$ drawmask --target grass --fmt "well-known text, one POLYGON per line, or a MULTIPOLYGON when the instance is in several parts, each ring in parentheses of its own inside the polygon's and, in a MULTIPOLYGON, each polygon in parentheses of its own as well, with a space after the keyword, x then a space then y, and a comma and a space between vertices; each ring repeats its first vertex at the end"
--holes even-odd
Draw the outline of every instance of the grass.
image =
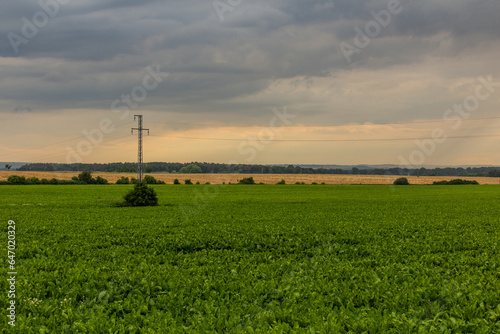
MULTIPOLYGON (((498 244, 500 235, 500 188, 496 186, 461 187, 457 186, 310 186, 305 185, 255 186, 155 186, 160 202, 158 207, 138 208, 120 208, 112 206, 133 186, 81 186, 10 186, 1 188, 0 208, 4 222, 1 230, 7 235, 7 219, 16 220, 17 312, 16 327, 10 331, 22 333, 102 333, 110 331, 124 333, 457 333, 494 333, 500 331, 500 257, 498 244)), ((0 305, 3 313, 0 328, 7 328, 6 316, 7 298, 1 298, 0 305)), ((1 257, 3 274, 7 271, 7 258, 1 257)), ((7 280, 0 280, 0 290, 7 291, 7 280)))

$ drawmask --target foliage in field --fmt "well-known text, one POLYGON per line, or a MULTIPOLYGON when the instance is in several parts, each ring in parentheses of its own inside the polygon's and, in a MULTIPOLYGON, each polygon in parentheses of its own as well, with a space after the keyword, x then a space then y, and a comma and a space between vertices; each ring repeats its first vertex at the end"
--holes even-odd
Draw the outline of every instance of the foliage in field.
POLYGON ((123 176, 115 182, 117 183, 115 184, 130 184, 130 181, 128 177, 123 176))
POLYGON ((435 181, 434 180, 433 185, 479 185, 479 183, 478 182, 474 180, 470 180, 454 179, 455 180, 445 181, 447 180, 439 181, 435 181))
MULTIPOLYGON (((500 217, 500 188, 496 186, 456 187, 331 186, 290 185, 249 187, 216 185, 193 187, 155 186, 161 205, 147 208, 119 208, 108 205, 122 196, 123 187, 68 186, 64 187, 40 186, 2 187, 0 209, 4 217, 16 221, 18 278, 17 321, 13 333, 368 333, 500 333, 500 217), (193 213, 188 224, 182 210, 193 203, 204 203, 203 209, 193 213)), ((6 319, 6 298, 0 298, 1 318, 6 319)), ((7 282, 0 279, 0 290, 7 291, 7 282)), ((5 274, 6 259, 3 255, 1 267, 5 274)))
POLYGON ((23 176, 14 175, 10 175, 6 181, 0 181, 0 185, 28 185, 47 184, 58 185, 91 184, 106 184, 109 182, 107 180, 99 176, 95 178, 92 177, 92 172, 88 171, 84 171, 77 176, 79 177, 74 177, 70 180, 60 180, 53 178, 50 180, 44 179, 40 180, 35 177, 27 178, 23 176))
POLYGON ((124 197, 124 201, 122 206, 130 206, 134 207, 141 206, 158 206, 158 198, 156 192, 153 188, 149 187, 145 181, 141 183, 136 183, 133 189, 128 193, 124 197))
POLYGON ((409 182, 407 178, 403 177, 401 178, 399 178, 395 180, 393 184, 396 185, 409 185, 409 182))
POLYGON ((244 178, 238 181, 238 184, 255 184, 255 182, 253 178, 254 177, 246 177, 248 178, 244 178))
POLYGON ((145 175, 143 181, 144 182, 147 184, 165 184, 165 182, 160 180, 156 180, 153 176, 149 175, 145 175))

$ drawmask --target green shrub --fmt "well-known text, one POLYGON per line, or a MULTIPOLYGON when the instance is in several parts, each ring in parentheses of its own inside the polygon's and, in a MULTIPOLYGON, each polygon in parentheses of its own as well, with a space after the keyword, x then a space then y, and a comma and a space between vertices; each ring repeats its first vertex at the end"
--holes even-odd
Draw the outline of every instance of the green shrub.
POLYGON ((286 183, 287 182, 283 179, 275 184, 280 185, 285 185, 286 183))
POLYGON ((118 181, 117 179, 116 184, 130 184, 130 181, 128 177, 122 176, 118 181))
POLYGON ((95 184, 108 184, 108 180, 103 178, 99 176, 97 176, 97 177, 94 181, 95 184))
POLYGON ((206 182, 205 185, 210 185, 210 182, 206 182))
POLYGON ((254 177, 247 177, 249 178, 244 178, 237 183, 241 184, 255 184, 255 182, 253 178, 254 177))
POLYGON ((409 185, 409 182, 407 178, 403 177, 401 178, 399 178, 392 183, 395 185, 409 185))
POLYGON ((192 185, 193 184, 191 180, 190 179, 186 179, 185 181, 184 179, 184 183, 187 185, 192 185))
POLYGON ((46 178, 42 178, 40 182, 42 184, 49 184, 49 182, 46 178))
POLYGON ((157 181, 154 177, 149 175, 145 175, 143 181, 144 182, 147 184, 156 184, 157 182, 157 181))
POLYGON ((135 184, 134 188, 128 193, 124 196, 123 206, 131 206, 135 207, 140 206, 158 206, 158 199, 156 193, 154 189, 149 187, 145 182, 139 184, 135 184))
POLYGON ((49 184, 55 185, 59 184, 59 181, 55 178, 51 178, 53 179, 49 180, 49 184))
POLYGON ((36 177, 32 177, 28 179, 27 178, 27 183, 30 184, 39 184, 40 182, 40 180, 36 177))
POLYGON ((200 185, 200 182, 198 181, 195 183, 198 185, 200 185))
POLYGON ((178 179, 174 179, 173 184, 180 184, 180 181, 178 179))
POLYGON ((86 184, 90 184, 94 182, 95 181, 92 177, 92 172, 90 171, 84 171, 78 175, 78 181, 79 181, 86 184))
POLYGON ((312 182, 312 185, 317 185, 317 183, 316 182, 312 182))
POLYGON ((11 184, 16 185, 27 184, 27 181, 25 177, 24 176, 12 175, 8 177, 7 181, 11 184))
POLYGON ((440 181, 435 181, 434 180, 433 185, 479 185, 479 183, 477 181, 473 180, 453 179, 455 180, 447 181, 446 180, 440 181))
POLYGON ((78 183, 79 180, 77 176, 73 176, 72 179, 73 181, 77 181, 78 183))

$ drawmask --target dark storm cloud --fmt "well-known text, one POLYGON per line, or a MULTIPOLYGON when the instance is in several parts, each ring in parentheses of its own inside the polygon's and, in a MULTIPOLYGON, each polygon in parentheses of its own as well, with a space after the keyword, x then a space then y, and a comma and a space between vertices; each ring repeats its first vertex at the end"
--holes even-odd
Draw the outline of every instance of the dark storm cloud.
MULTIPOLYGON (((89 0, 74 0, 60 7, 60 11, 25 44, 20 44, 17 55, 7 36, 12 33, 22 36, 23 16, 31 21, 34 14, 42 10, 37 1, 20 1, 4 1, 0 3, 0 56, 5 60, 23 59, 29 64, 3 68, 0 80, 0 98, 10 100, 16 105, 23 101, 55 108, 67 108, 75 105, 93 107, 108 108, 112 100, 141 82, 145 66, 157 64, 172 75, 143 104, 165 105, 171 102, 201 106, 227 99, 247 96, 265 90, 271 81, 297 77, 322 77, 334 75, 336 72, 366 67, 384 68, 398 64, 411 64, 434 52, 438 52, 442 46, 430 37, 450 34, 452 52, 444 53, 446 57, 454 57, 455 53, 479 45, 487 45, 492 41, 498 41, 500 2, 496 0, 425 0, 401 1, 404 11, 393 17, 389 26, 381 31, 380 35, 349 64, 344 57, 339 46, 340 42, 352 43, 355 36, 354 27, 362 27, 373 18, 371 12, 387 8, 387 0, 338 0, 334 1, 314 0, 245 1, 224 13, 224 22, 220 21, 212 0, 181 1, 89 0)), ((483 47, 475 52, 488 52, 483 47)))

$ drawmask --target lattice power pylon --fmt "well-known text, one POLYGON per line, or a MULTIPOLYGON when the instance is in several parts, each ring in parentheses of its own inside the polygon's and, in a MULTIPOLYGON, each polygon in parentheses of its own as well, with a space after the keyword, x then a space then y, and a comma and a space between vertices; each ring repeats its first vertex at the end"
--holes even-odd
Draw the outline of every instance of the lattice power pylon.
POLYGON ((132 128, 132 134, 134 133, 134 129, 138 131, 138 182, 140 183, 142 182, 143 168, 143 158, 142 137, 142 132, 144 131, 148 131, 148 136, 149 134, 149 129, 145 129, 141 126, 143 126, 143 115, 134 115, 134 120, 138 119, 138 128, 132 128))

